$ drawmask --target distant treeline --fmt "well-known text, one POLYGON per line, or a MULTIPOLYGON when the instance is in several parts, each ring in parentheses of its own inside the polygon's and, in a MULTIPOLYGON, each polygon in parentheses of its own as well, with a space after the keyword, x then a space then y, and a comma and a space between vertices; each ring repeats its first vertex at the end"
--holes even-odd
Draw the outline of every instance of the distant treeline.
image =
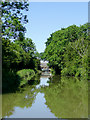
POLYGON ((46 44, 46 48, 44 52, 40 54, 42 59, 45 59, 49 61, 49 67, 52 68, 53 73, 56 74, 66 75, 69 76, 82 77, 86 79, 88 75, 88 25, 87 23, 83 25, 82 25, 79 27, 75 25, 72 25, 66 28, 62 28, 62 29, 55 32, 51 34, 49 38, 47 40, 46 44))

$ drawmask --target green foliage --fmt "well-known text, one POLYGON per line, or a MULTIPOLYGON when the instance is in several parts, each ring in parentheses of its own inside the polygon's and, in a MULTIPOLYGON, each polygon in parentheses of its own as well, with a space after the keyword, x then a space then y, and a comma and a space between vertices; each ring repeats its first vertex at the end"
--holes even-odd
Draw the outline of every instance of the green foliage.
POLYGON ((45 52, 41 52, 39 55, 39 57, 41 60, 45 60, 44 53, 45 52))
POLYGON ((36 53, 37 53, 35 45, 32 40, 32 39, 24 37, 24 34, 26 31, 24 24, 28 23, 27 16, 22 14, 22 11, 25 10, 27 11, 28 9, 29 4, 26 2, 2 2, 1 6, 2 8, 2 41, 2 66, 4 70, 3 73, 2 71, 3 77, 3 88, 9 89, 7 88, 10 87, 11 83, 12 82, 10 78, 10 73, 13 81, 13 84, 16 79, 12 77, 15 77, 16 73, 16 71, 23 69, 32 69, 36 72, 35 73, 39 70, 38 69, 40 70, 40 63, 39 59, 37 59, 36 53), (6 68, 7 72, 6 73, 8 77, 6 77, 4 76, 5 72, 4 72, 6 68), (14 73, 13 75, 11 71, 15 72, 15 76, 14 73), (8 85, 5 85, 4 84, 7 84, 7 80, 8 81, 8 85), (4 87, 5 86, 7 87, 4 87))
POLYGON ((2 63, 4 69, 5 68, 11 69, 9 68, 13 69, 11 68, 15 69, 16 68, 17 70, 16 65, 18 68, 18 65, 22 60, 21 54, 20 54, 23 50, 20 46, 13 43, 8 39, 4 39, 3 37, 2 42, 2 55, 3 65, 2 63))
POLYGON ((67 75, 65 74, 72 75, 73 75, 77 77, 80 76, 86 79, 87 79, 88 75, 88 43, 87 39, 79 38, 81 39, 79 39, 73 43, 69 43, 66 49, 66 51, 64 55, 65 68, 62 70, 62 75, 67 75))
MULTIPOLYGON (((14 86, 12 87, 16 88, 15 85, 17 85, 17 87, 22 85, 26 83, 28 78, 29 79, 31 79, 32 75, 33 77, 37 71, 40 70, 40 60, 36 58, 35 51, 36 53, 36 49, 34 44, 31 39, 27 38, 22 41, 18 41, 12 42, 8 39, 3 38, 2 41, 2 66, 4 70, 3 72, 2 70, 3 78, 3 92, 7 91, 7 90, 10 91, 11 90, 11 86, 14 86), (17 71, 21 69, 31 69, 35 70, 35 72, 33 71, 31 76, 27 77, 27 79, 23 79, 23 80, 22 82, 20 75, 19 77, 19 81, 16 76, 15 78, 16 72, 17 71), (13 73, 10 71, 15 71, 15 73, 11 74, 13 73), (21 84, 19 85, 16 84, 21 84), (9 87, 9 90, 8 89, 9 87)), ((24 76, 24 72, 25 72, 26 76, 27 75, 25 71, 24 71, 23 73, 24 76)))
POLYGON ((52 69, 49 71, 53 74, 51 75, 55 75, 56 74, 54 69, 52 69))
POLYGON ((27 17, 27 15, 23 15, 22 12, 24 10, 28 11, 28 6, 30 5, 26 2, 3 2, 1 3, 2 11, 2 16, 1 14, 2 20, 2 36, 6 38, 13 39, 17 39, 15 38, 22 40, 24 35, 24 33, 26 30, 26 28, 22 25, 25 24, 28 22, 27 17))
POLYGON ((19 70, 17 73, 17 74, 20 78, 20 86, 22 86, 26 84, 27 82, 28 84, 28 80, 31 80, 35 75, 35 74, 34 70, 28 69, 22 69, 24 70, 19 70))
POLYGON ((7 68, 10 69, 8 68, 14 69, 18 69, 16 70, 21 69, 25 69, 23 68, 27 69, 29 68, 33 69, 37 68, 35 69, 40 69, 40 61, 36 58, 35 54, 36 50, 35 46, 31 39, 27 38, 22 41, 18 41, 12 42, 8 39, 3 38, 2 41, 2 47, 3 57, 2 55, 3 63, 3 68, 7 68))
POLYGON ((46 48, 44 52, 44 58, 46 58, 49 62, 49 67, 51 67, 54 71, 55 69, 56 74, 59 74, 73 76, 79 77, 77 76, 85 77, 83 78, 87 79, 88 61, 88 35, 87 31, 88 27, 88 24, 84 24, 79 27, 75 25, 70 26, 66 28, 62 29, 51 34, 51 35, 47 40, 46 44, 46 48))
POLYGON ((47 46, 45 50, 45 55, 47 59, 48 61, 49 59, 49 65, 51 68, 52 66, 54 70, 55 68, 56 73, 59 73, 60 75, 61 69, 65 68, 64 67, 63 57, 64 58, 63 56, 65 51, 66 45, 67 45, 69 41, 73 41, 75 40, 77 35, 76 32, 74 34, 74 29, 78 31, 78 27, 74 25, 73 25, 69 27, 68 28, 57 31, 51 35, 51 37, 47 40, 46 45, 47 46), (49 43, 47 45, 47 43, 49 39, 49 43), (51 43, 50 41, 51 38, 51 43))

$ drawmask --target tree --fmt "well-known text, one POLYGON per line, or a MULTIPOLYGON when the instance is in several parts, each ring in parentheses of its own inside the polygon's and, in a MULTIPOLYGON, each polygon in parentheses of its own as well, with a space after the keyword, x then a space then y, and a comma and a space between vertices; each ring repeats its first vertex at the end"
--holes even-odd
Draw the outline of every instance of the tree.
POLYGON ((1 13, 2 21, 2 37, 12 39, 16 39, 14 40, 18 39, 23 40, 24 34, 26 32, 26 28, 23 26, 23 22, 25 24, 28 22, 27 17, 27 15, 23 15, 22 12, 24 10, 28 11, 28 6, 30 5, 26 2, 2 2, 1 6, 2 8, 2 15, 1 13))
POLYGON ((66 28, 59 30, 53 33, 52 34, 47 40, 46 44, 46 48, 44 52, 44 55, 49 62, 48 66, 54 69, 56 74, 61 73, 63 75, 80 76, 87 76, 88 64, 88 34, 87 32, 88 26, 89 25, 85 24, 79 27, 75 25, 70 26, 66 28))

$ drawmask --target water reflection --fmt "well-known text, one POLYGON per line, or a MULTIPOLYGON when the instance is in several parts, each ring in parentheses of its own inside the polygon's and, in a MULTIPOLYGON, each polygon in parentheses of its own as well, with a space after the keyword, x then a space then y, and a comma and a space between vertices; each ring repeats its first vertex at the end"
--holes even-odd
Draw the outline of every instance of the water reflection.
POLYGON ((87 81, 79 81, 79 80, 72 77, 62 77, 58 75, 59 76, 54 76, 51 78, 49 78, 49 76, 40 76, 35 78, 36 81, 31 81, 28 83, 30 84, 25 87, 19 92, 7 94, 3 94, 2 99, 3 100, 2 104, 3 108, 2 109, 3 117, 6 118, 87 118, 88 116, 88 85, 87 81), (34 86, 32 82, 36 83, 34 84, 34 86))
MULTIPOLYGON (((26 86, 23 91, 23 92, 12 93, 8 94, 4 94, 2 97, 2 102, 3 100, 2 104, 3 108, 2 106, 2 115, 3 117, 7 116, 8 117, 12 115, 13 113, 14 115, 15 109, 16 105, 17 106, 23 109, 25 106, 27 108, 32 106, 32 104, 35 99, 36 94, 35 93, 34 95, 35 91, 36 90, 32 91, 31 90, 36 88, 30 86, 26 86)), ((20 116, 22 115, 20 114, 19 114, 20 116)))
POLYGON ((48 109, 46 104, 45 106, 46 99, 45 101, 44 94, 39 92, 36 97, 36 99, 34 103, 33 102, 31 109, 30 107, 28 108, 24 107, 24 110, 19 107, 15 107, 14 110, 15 108, 15 112, 13 113, 14 114, 9 117, 12 118, 15 116, 17 116, 17 118, 21 118, 19 117, 22 116, 22 118, 47 118, 45 117, 49 118, 52 117, 50 118, 54 117, 55 119, 55 116, 50 112, 49 107, 48 109))
POLYGON ((49 82, 49 76, 42 76, 40 79, 40 84, 36 85, 36 88, 40 88, 42 85, 42 87, 47 86, 49 86, 48 80, 49 82))
MULTIPOLYGON (((71 78, 62 77, 60 81, 57 83, 59 84, 53 84, 53 82, 55 83, 55 81, 56 77, 54 77, 50 80, 52 81, 49 85, 49 87, 45 87, 44 90, 42 87, 42 92, 44 92, 46 101, 46 105, 50 108, 52 113, 54 113, 56 117, 61 118, 88 118, 88 85, 87 81, 81 81, 77 80, 74 78, 73 77, 71 78)), ((60 79, 60 76, 58 76, 58 79, 60 79)))

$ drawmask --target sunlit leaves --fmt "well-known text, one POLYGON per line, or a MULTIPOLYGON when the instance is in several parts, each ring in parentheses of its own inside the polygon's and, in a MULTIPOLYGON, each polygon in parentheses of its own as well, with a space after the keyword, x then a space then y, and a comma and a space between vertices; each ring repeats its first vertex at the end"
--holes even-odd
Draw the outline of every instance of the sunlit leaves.
POLYGON ((46 58, 49 62, 49 67, 53 68, 56 72, 57 73, 61 71, 63 75, 81 76, 84 76, 84 72, 86 76, 86 72, 88 68, 87 66, 88 60, 87 61, 88 52, 88 41, 87 28, 87 24, 85 24, 79 27, 75 25, 70 26, 66 28, 62 29, 51 34, 51 36, 47 39, 45 52, 44 53, 44 57, 46 57, 46 58))
POLYGON ((25 25, 28 21, 27 18, 27 16, 22 14, 22 10, 26 10, 27 12, 29 4, 26 2, 2 2, 2 7, 1 5, 2 9, 2 23, 3 21, 2 26, 2 34, 3 32, 2 37, 3 37, 11 39, 17 39, 21 37, 21 39, 22 40, 23 35, 24 37, 24 32, 26 32, 26 30, 24 26, 23 27, 23 22, 25 25), (7 29, 9 29, 10 27, 10 31, 8 33, 7 29), (20 37, 20 33, 22 33, 22 34, 20 37))

